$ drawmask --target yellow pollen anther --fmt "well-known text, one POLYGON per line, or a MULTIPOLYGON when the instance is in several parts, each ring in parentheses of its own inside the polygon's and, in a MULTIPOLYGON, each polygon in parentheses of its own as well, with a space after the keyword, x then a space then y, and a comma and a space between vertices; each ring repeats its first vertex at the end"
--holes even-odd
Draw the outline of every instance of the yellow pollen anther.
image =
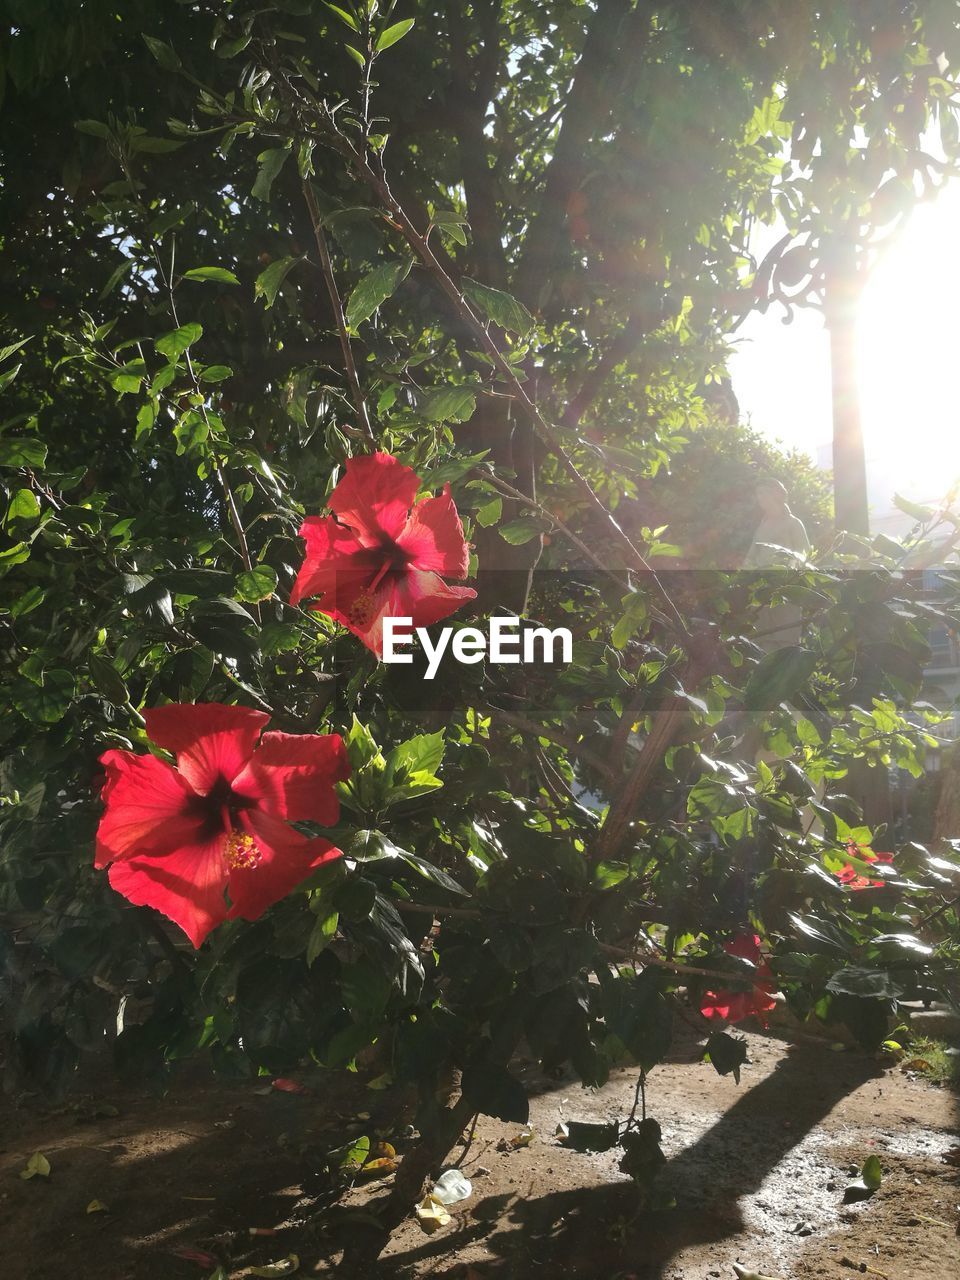
POLYGON ((227 839, 224 854, 227 865, 232 870, 256 868, 262 857, 261 851, 254 838, 246 833, 234 831, 230 833, 227 839))
POLYGON ((357 597, 348 610, 348 616, 353 625, 361 628, 368 625, 376 614, 376 602, 373 596, 367 591, 362 591, 357 597))

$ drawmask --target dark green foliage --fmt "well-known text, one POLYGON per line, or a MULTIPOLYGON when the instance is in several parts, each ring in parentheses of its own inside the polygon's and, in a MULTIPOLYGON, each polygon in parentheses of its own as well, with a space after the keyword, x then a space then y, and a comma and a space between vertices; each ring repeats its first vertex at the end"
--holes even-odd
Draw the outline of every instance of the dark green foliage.
MULTIPOLYGON (((897 1001, 952 988, 957 942, 944 932, 914 936, 956 877, 956 857, 905 844, 882 888, 842 890, 847 844, 883 840, 846 792, 851 767, 922 772, 930 724, 902 716, 919 691, 930 608, 889 541, 864 546, 856 572, 829 546, 790 571, 653 575, 625 562, 625 545, 572 468, 652 558, 733 536, 740 509, 700 522, 719 465, 731 494, 759 467, 783 479, 812 534, 826 511, 812 474, 717 417, 727 341, 736 319, 815 274, 840 225, 871 230, 884 174, 909 175, 927 119, 939 114, 952 163, 957 143, 935 53, 960 54, 955 7, 795 4, 645 4, 412 6, 409 31, 378 18, 367 32, 308 0, 253 7, 162 4, 63 6, 10 1, 0 40, 6 87, 2 217, 4 342, 0 474, 5 506, 0 563, 0 793, 0 1025, 11 1087, 62 1085, 82 1054, 111 1043, 124 1070, 157 1076, 198 1050, 226 1074, 375 1061, 382 1075, 418 1086, 429 1131, 431 1089, 458 1067, 470 1107, 523 1123, 527 1100, 509 1062, 522 1040, 550 1070, 569 1062, 588 1085, 629 1060, 649 1071, 669 1050, 672 1009, 710 985, 750 981, 721 945, 737 932, 760 932, 779 986, 797 1010, 846 1019, 865 1041, 880 1039, 897 1001), (353 767, 335 840, 346 854, 256 923, 229 922, 195 955, 150 911, 130 908, 91 866, 103 750, 147 750, 141 711, 166 701, 231 701, 271 709, 275 729, 345 734, 353 767), (447 666, 433 687, 418 667, 380 667, 350 634, 287 601, 302 554, 299 520, 321 510, 345 458, 368 447, 358 386, 378 445, 416 468, 430 492, 450 482, 481 569, 479 610, 519 597, 529 618, 574 630, 570 667, 447 666), (807 245, 759 264, 750 258, 750 227, 778 215, 807 245), (767 653, 759 633, 784 603, 797 619, 789 645, 767 653), (379 47, 370 119, 355 64, 379 47), (324 243, 346 314, 338 316, 323 269, 324 243), (783 167, 788 139, 804 168, 783 167), (342 338, 359 374, 345 376, 342 338)), ((663 1158, 646 1120, 629 1135, 622 1167, 645 1187, 663 1158)), ((741 1042, 719 1034, 709 1044, 718 1071, 739 1071, 741 1042)))

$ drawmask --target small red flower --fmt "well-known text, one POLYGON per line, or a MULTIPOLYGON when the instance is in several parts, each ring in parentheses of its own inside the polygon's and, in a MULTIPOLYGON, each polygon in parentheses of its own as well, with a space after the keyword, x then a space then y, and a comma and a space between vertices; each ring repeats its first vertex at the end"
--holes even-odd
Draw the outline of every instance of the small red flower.
POLYGON ((462 579, 467 573, 470 554, 448 484, 442 495, 414 502, 420 478, 390 454, 377 453, 347 460, 344 475, 330 496, 329 505, 335 516, 305 518, 299 533, 306 541, 305 559, 291 594, 291 605, 311 596, 316 599, 311 607, 342 623, 378 656, 382 655, 383 617, 411 617, 413 627, 427 626, 449 615, 477 594, 472 588, 447 586, 441 575, 462 579))
POLYGON ((333 787, 351 771, 340 735, 311 736, 262 731, 270 716, 252 709, 216 704, 171 704, 145 712, 147 734, 154 743, 176 755, 176 767, 154 756, 113 749, 100 757, 107 774, 102 794, 106 808, 97 833, 95 866, 108 867, 111 886, 133 904, 151 906, 175 922, 198 948, 209 932, 227 918, 254 919, 296 887, 317 865, 343 855, 324 838, 309 838, 287 824, 308 819, 329 827, 339 819, 339 802, 333 787))
MULTIPOLYGON (((853 890, 885 887, 886 881, 863 876, 848 862, 841 871, 835 874, 842 885, 853 890)), ((863 862, 893 866, 893 853, 877 852, 860 847, 854 840, 846 841, 846 851, 849 856, 863 862)))
MULTIPOLYGON (((756 1015, 762 1025, 766 1025, 765 1014, 775 1007, 775 984, 769 981, 757 981, 751 991, 722 989, 717 992, 705 992, 699 1012, 705 1017, 718 1017, 732 1023, 738 1022, 751 1015, 756 1015)), ((724 952, 748 961, 754 965, 758 977, 769 979, 773 976, 768 964, 762 956, 759 935, 743 933, 724 945, 724 952)))

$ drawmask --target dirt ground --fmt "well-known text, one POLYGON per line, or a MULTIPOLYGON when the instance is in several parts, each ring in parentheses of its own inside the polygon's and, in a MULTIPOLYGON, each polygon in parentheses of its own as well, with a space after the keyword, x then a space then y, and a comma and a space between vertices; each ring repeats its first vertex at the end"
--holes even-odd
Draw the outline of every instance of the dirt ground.
MULTIPOLYGON (((377 1272, 385 1277, 514 1277, 563 1275, 611 1280, 733 1280, 732 1263, 786 1280, 865 1275, 894 1280, 956 1280, 960 1273, 960 1168, 945 1157, 957 1143, 959 1096, 864 1055, 808 1043, 793 1045, 759 1032, 748 1036, 751 1057, 739 1085, 700 1062, 692 1037, 648 1080, 649 1113, 660 1121, 669 1162, 662 1177, 677 1203, 673 1210, 637 1216, 633 1184, 617 1171, 617 1152, 587 1155, 565 1149, 554 1136, 558 1121, 623 1118, 633 1101, 635 1075, 624 1071, 595 1093, 571 1081, 546 1080, 530 1064, 532 1142, 514 1147, 519 1127, 483 1120, 463 1164, 473 1195, 451 1209, 453 1222, 429 1237, 413 1219, 398 1233, 377 1272), (851 1169, 875 1153, 885 1171, 881 1189, 867 1202, 843 1204, 851 1169)), ((317 1152, 327 1143, 376 1126, 383 1095, 365 1091, 355 1076, 337 1083, 304 1077, 314 1090, 304 1095, 274 1089, 268 1080, 228 1087, 204 1077, 180 1080, 163 1099, 113 1088, 104 1076, 103 1092, 53 1110, 33 1098, 0 1104, 0 1277, 5 1280, 202 1280, 221 1264, 231 1280, 296 1253, 299 1276, 330 1274, 337 1257, 335 1231, 317 1217, 317 1152), (35 1151, 48 1157, 50 1177, 19 1178, 35 1151), (94 1199, 107 1208, 87 1212, 94 1199)), ((357 1206, 384 1190, 383 1184, 355 1189, 347 1200, 357 1206)))

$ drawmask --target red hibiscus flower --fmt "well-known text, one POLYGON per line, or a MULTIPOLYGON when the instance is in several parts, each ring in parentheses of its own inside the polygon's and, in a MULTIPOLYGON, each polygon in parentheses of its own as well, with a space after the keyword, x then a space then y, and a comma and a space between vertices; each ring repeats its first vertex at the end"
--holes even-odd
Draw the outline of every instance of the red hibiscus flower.
MULTIPOLYGON (((885 881, 864 876, 848 862, 841 871, 835 874, 842 885, 853 890, 885 887, 885 881)), ((849 856, 863 862, 893 866, 893 853, 877 852, 863 848, 854 841, 846 841, 846 851, 849 856)))
POLYGON ((97 833, 95 866, 108 867, 111 886, 135 905, 153 907, 174 921, 198 947, 212 929, 228 918, 255 919, 294 888, 317 866, 342 854, 323 838, 309 838, 287 824, 308 819, 329 827, 339 819, 339 803, 333 786, 350 775, 345 748, 340 735, 311 736, 262 731, 270 716, 256 710, 217 704, 173 704, 146 711, 146 731, 152 742, 176 755, 176 767, 152 755, 112 749, 100 758, 107 774, 102 794, 106 808, 97 833))
POLYGON ((411 617, 413 627, 427 626, 449 615, 477 594, 472 588, 447 586, 441 575, 462 579, 468 571, 469 553, 459 517, 447 484, 442 495, 414 502, 420 481, 414 472, 387 453, 348 459, 344 475, 328 500, 334 516, 306 518, 299 532, 306 542, 306 556, 290 597, 293 605, 310 596, 315 600, 311 607, 342 623, 379 657, 382 653, 383 617, 411 617))
MULTIPOLYGON (((705 992, 699 1012, 705 1017, 718 1017, 732 1023, 738 1022, 751 1015, 757 1016, 763 1026, 767 1024, 765 1014, 775 1007, 775 984, 769 981, 758 981, 750 991, 722 989, 717 992, 705 992)), ((762 956, 759 935, 743 933, 724 945, 724 951, 728 954, 752 962, 758 976, 767 979, 773 976, 768 964, 762 956)))

